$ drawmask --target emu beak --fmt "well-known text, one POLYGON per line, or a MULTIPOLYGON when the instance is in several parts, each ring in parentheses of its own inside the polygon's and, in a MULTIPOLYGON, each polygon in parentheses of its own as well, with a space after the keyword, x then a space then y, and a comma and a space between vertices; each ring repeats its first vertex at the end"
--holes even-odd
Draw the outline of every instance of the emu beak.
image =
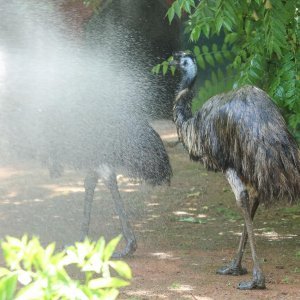
POLYGON ((174 60, 170 61, 169 65, 174 66, 175 66, 179 65, 180 59, 185 56, 189 54, 188 53, 184 51, 177 51, 173 53, 173 59, 174 60))

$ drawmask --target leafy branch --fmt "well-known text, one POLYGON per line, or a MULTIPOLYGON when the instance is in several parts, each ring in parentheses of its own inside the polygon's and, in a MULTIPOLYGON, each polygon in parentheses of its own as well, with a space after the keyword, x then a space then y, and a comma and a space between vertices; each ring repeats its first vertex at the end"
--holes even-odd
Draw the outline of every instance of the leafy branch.
MULTIPOLYGON (((300 93, 299 80, 300 58, 299 31, 299 16, 300 12, 298 0, 244 0, 240 1, 234 0, 203 0, 199 1, 189 0, 175 0, 166 14, 170 23, 176 17, 185 19, 185 32, 194 44, 193 51, 200 69, 217 68, 222 65, 226 72, 232 72, 234 78, 232 88, 237 88, 246 84, 255 85, 263 89, 271 96, 281 109, 293 133, 300 139, 300 104, 299 97, 300 93), (211 42, 211 38, 217 36, 223 39, 219 46, 211 42), (203 37, 208 41, 207 45, 203 44, 203 37)), ((164 75, 168 70, 167 64, 161 63, 164 75)), ((161 67, 155 67, 154 72, 159 72, 161 67)), ((215 86, 212 81, 211 88, 215 86)), ((225 72, 224 78, 228 77, 225 72)))
POLYGON ((8 237, 1 244, 7 268, 0 268, 0 299, 4 300, 55 299, 108 299, 106 300, 116 299, 119 293, 118 289, 128 285, 131 278, 131 270, 125 262, 121 261, 109 261, 121 237, 118 237, 106 244, 103 238, 96 242, 91 242, 86 239, 83 243, 78 243, 61 252, 55 253, 55 244, 50 244, 44 249, 37 238, 28 239, 26 235, 20 239, 8 237), (74 265, 84 276, 83 282, 71 278, 66 269, 69 265, 74 265), (111 269, 117 275, 111 276, 111 269), (22 287, 17 290, 17 283, 22 287))

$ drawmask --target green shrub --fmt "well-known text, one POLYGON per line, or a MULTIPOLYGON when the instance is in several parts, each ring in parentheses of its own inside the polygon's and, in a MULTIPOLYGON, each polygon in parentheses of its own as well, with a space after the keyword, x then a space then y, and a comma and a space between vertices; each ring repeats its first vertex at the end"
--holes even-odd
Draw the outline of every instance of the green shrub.
POLYGON ((8 237, 1 244, 7 268, 0 268, 0 300, 25 300, 34 299, 38 300, 73 299, 83 300, 88 299, 103 299, 107 300, 116 299, 119 293, 118 289, 128 285, 131 278, 131 270, 125 262, 121 261, 111 261, 110 259, 121 237, 118 237, 106 244, 103 238, 96 242, 92 242, 87 239, 83 242, 71 246, 60 252, 55 253, 55 244, 53 243, 44 248, 41 245, 37 237, 30 239, 25 235, 20 239, 12 237, 8 237), (75 266, 79 277, 83 277, 82 280, 72 278, 67 269, 68 266, 75 266), (114 276, 110 275, 113 270, 114 276))
MULTIPOLYGON (((206 92, 200 91, 196 101, 200 105, 216 92, 222 92, 248 84, 258 86, 268 93, 280 108, 291 130, 300 142, 300 77, 299 73, 300 65, 300 46, 299 42, 300 32, 299 19, 300 13, 299 0, 205 0, 198 1, 193 0, 175 0, 167 12, 167 16, 170 23, 175 18, 185 16, 185 31, 193 45, 191 47, 200 69, 211 70, 211 76, 206 82, 204 88, 206 92), (220 40, 218 44, 214 43, 216 38, 220 40)), ((163 69, 155 65, 153 69, 154 73, 163 69)), ((167 73, 167 67, 165 63, 163 73, 167 73)))

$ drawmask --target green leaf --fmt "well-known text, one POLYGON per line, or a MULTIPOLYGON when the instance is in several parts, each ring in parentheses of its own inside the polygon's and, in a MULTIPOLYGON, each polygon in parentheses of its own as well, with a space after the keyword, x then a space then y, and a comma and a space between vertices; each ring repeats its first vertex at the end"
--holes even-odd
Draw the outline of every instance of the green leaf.
POLYGON ((112 261, 109 263, 112 268, 122 277, 129 280, 132 278, 132 273, 130 268, 127 263, 126 263, 122 261, 112 261))
POLYGON ((192 41, 196 42, 199 38, 200 37, 200 33, 201 31, 199 26, 197 26, 193 28, 191 32, 191 35, 190 36, 192 41))
POLYGON ((202 28, 203 32, 207 39, 208 37, 209 39, 210 32, 210 28, 209 24, 205 23, 202 28))
POLYGON ((210 53, 206 53, 205 58, 209 65, 211 65, 213 68, 215 66, 215 62, 212 55, 210 53))
POLYGON ((223 24, 223 19, 221 15, 217 16, 217 17, 215 21, 216 30, 217 34, 219 34, 223 24))
POLYGON ((167 15, 170 25, 171 23, 174 18, 175 14, 175 10, 173 4, 168 10, 167 13, 167 15))
POLYGON ((199 66, 204 70, 206 66, 205 63, 205 62, 202 55, 200 53, 197 57, 196 55, 196 60, 199 66))
POLYGON ((17 281, 17 275, 14 273, 7 275, 0 280, 0 299, 7 300, 11 300, 15 299, 14 296, 16 291, 17 281))
POLYGON ((168 65, 168 61, 167 63, 166 61, 162 63, 163 67, 163 75, 165 75, 167 73, 169 64, 168 65))
POLYGON ((233 64, 234 68, 238 68, 241 64, 241 57, 240 56, 236 56, 236 57, 233 62, 233 64))
POLYGON ((105 262, 109 260, 114 252, 116 248, 122 237, 120 234, 119 236, 111 240, 106 246, 104 251, 103 260, 105 262))
POLYGON ((151 72, 154 74, 158 74, 160 70, 161 64, 158 64, 152 68, 151 72))
POLYGON ((209 52, 209 48, 205 45, 203 45, 202 48, 203 53, 206 54, 209 52))
POLYGON ((175 1, 174 4, 174 9, 176 14, 180 19, 181 17, 181 6, 179 2, 177 1, 175 1))
POLYGON ((201 55, 200 54, 200 48, 197 46, 194 47, 194 51, 193 51, 195 56, 201 55))

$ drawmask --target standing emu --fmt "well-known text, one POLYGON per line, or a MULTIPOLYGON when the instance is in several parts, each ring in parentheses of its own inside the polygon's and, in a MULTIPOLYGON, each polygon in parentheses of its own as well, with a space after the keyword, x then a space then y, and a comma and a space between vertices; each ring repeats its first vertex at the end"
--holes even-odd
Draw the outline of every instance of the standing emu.
MULTIPOLYGON (((73 124, 70 135, 64 136, 62 141, 57 140, 56 143, 47 147, 48 163, 50 174, 55 175, 63 168, 63 164, 71 165, 76 168, 84 169, 88 169, 87 175, 84 182, 85 191, 84 206, 84 215, 81 230, 81 241, 88 235, 93 198, 98 179, 102 180, 106 187, 110 190, 121 225, 123 235, 126 241, 126 246, 124 250, 118 253, 114 253, 114 257, 122 257, 130 255, 135 251, 137 247, 136 238, 128 220, 124 205, 118 189, 116 174, 118 172, 131 178, 136 178, 144 181, 152 185, 169 184, 172 172, 168 156, 161 139, 157 132, 150 126, 148 122, 136 117, 129 118, 113 113, 108 116, 104 114, 101 120, 94 124, 95 127, 85 128, 79 121, 78 134, 74 136, 76 125, 73 124), (83 150, 76 149, 77 144, 85 145, 83 150), (73 136, 68 140, 72 132, 73 136), (79 128, 83 128, 81 132, 79 128)), ((57 134, 53 135, 57 139, 57 134)))
POLYGON ((291 202, 300 196, 300 153, 295 141, 289 132, 283 118, 276 107, 266 93, 254 86, 246 86, 226 94, 216 95, 206 102, 201 109, 192 117, 191 104, 193 96, 192 89, 197 73, 197 68, 195 60, 192 56, 183 52, 176 52, 171 64, 177 66, 183 75, 176 97, 173 112, 174 121, 176 125, 179 139, 185 146, 192 160, 203 162, 206 168, 224 173, 234 193, 237 205, 243 214, 245 223, 236 256, 229 266, 219 269, 217 273, 223 275, 241 275, 247 273, 246 269, 242 267, 241 263, 247 240, 249 239, 253 263, 253 281, 239 283, 238 289, 265 289, 265 279, 256 253, 253 229, 253 219, 260 202, 271 205, 277 198, 288 198, 291 202))
POLYGON ((121 224, 123 235, 126 241, 126 247, 122 252, 114 254, 114 257, 122 257, 133 254, 137 247, 135 236, 127 217, 122 199, 119 192, 116 177, 116 170, 132 178, 138 178, 152 185, 169 184, 172 172, 167 152, 160 137, 154 129, 146 121, 134 118, 126 121, 123 119, 117 121, 109 130, 110 139, 102 139, 105 144, 102 148, 96 149, 97 157, 89 157, 93 162, 85 179, 84 217, 81 232, 81 239, 83 239, 88 233, 92 203, 95 189, 98 179, 101 178, 111 193, 119 219, 121 224))
POLYGON ((3 114, 3 124, 0 120, 0 128, 4 128, 1 137, 7 140, 8 147, 7 152, 12 152, 17 159, 33 159, 45 162, 52 177, 57 177, 61 175, 65 166, 86 171, 86 176, 84 182, 85 193, 84 202, 84 213, 80 236, 81 241, 88 235, 92 205, 95 189, 99 178, 110 191, 121 225, 126 244, 125 249, 113 255, 117 257, 131 255, 137 248, 136 238, 130 225, 118 187, 116 176, 117 173, 144 181, 152 185, 169 184, 172 172, 167 152, 160 137, 147 121, 129 112, 107 109, 103 105, 100 109, 87 102, 78 109, 69 113, 65 107, 49 109, 44 117, 38 123, 39 133, 35 132, 35 123, 31 124, 38 113, 29 111, 26 119, 14 118, 12 113, 7 109, 7 114, 3 114))

